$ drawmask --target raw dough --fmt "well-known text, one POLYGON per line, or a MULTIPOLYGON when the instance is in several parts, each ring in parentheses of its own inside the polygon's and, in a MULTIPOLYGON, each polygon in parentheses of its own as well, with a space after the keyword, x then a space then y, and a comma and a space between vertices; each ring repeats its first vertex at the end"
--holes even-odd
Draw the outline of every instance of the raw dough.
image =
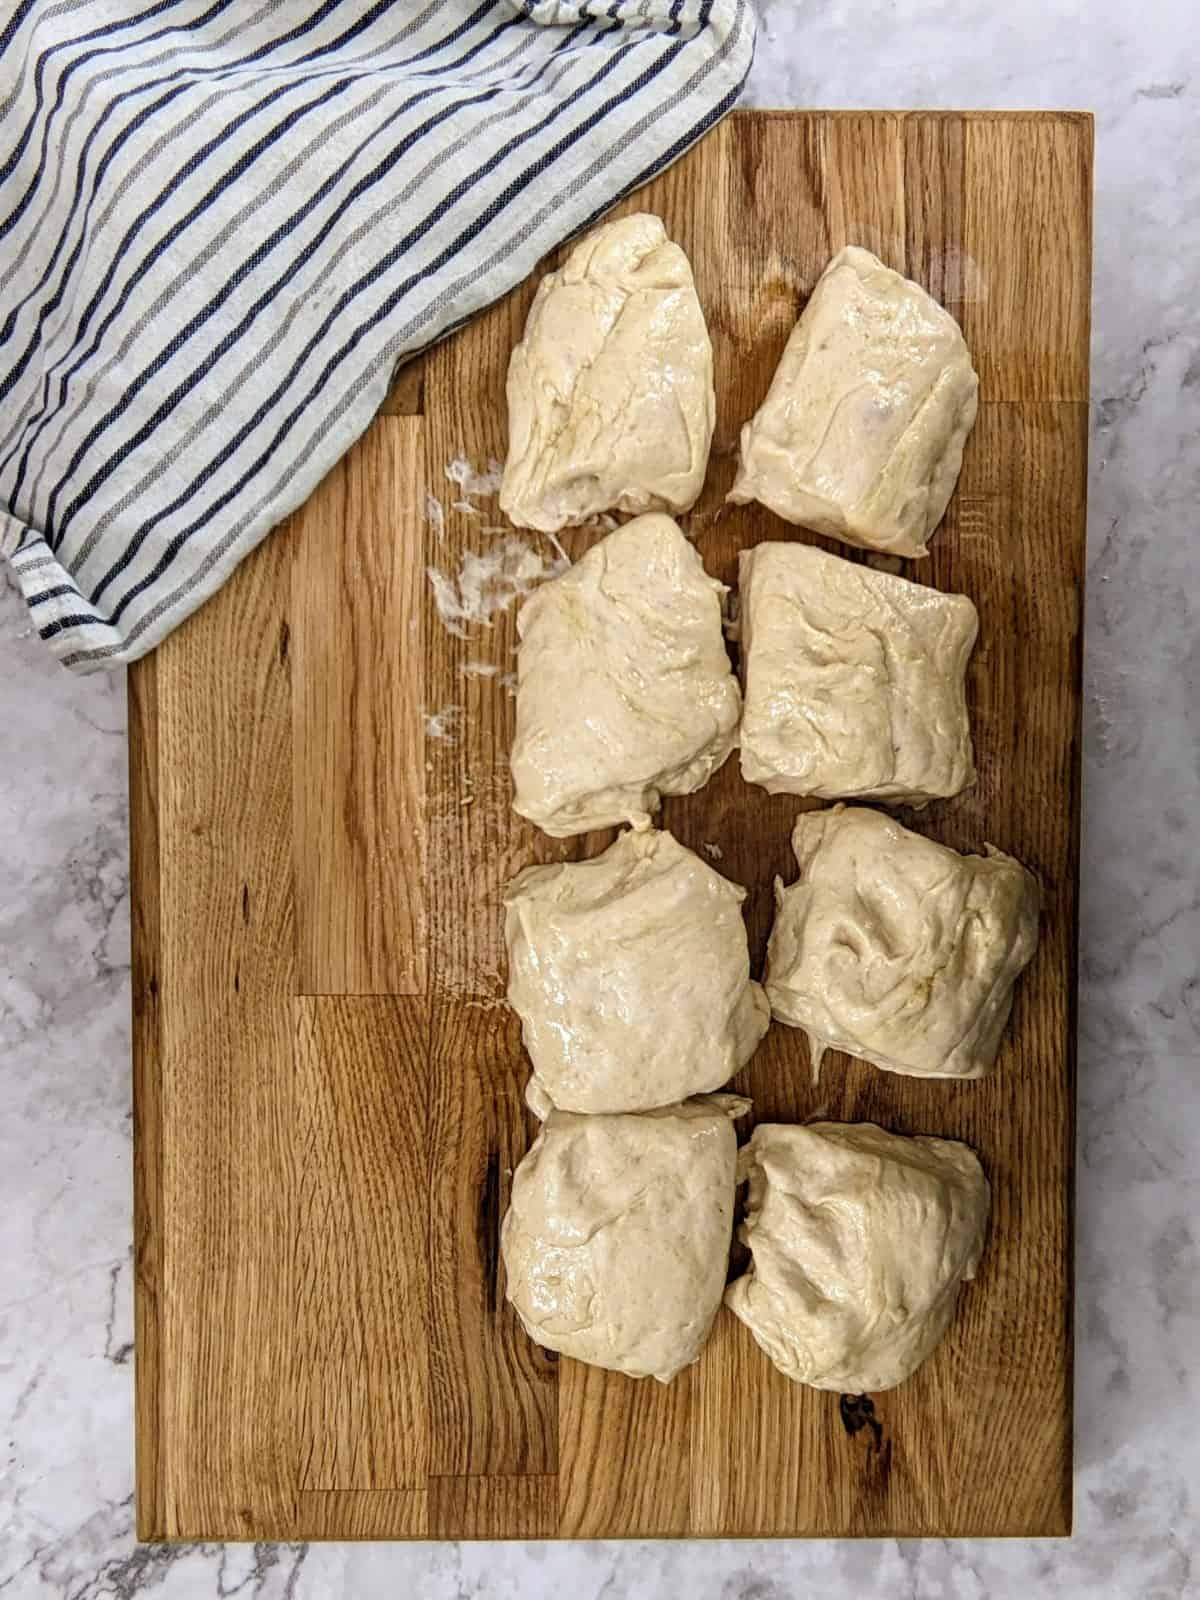
POLYGON ((698 1358, 718 1309, 726 1279, 734 1206, 736 1142, 731 1119, 749 1110, 749 1101, 721 1094, 642 1114, 589 1116, 553 1111, 514 1175, 510 1207, 501 1230, 501 1248, 507 1275, 507 1293, 530 1337, 545 1348, 634 1377, 654 1376, 665 1383, 698 1358))
POLYGON ((953 1316, 961 1283, 974 1277, 984 1243, 990 1204, 990 1189, 977 1157, 965 1144, 937 1138, 897 1136, 870 1124, 817 1123, 806 1126, 759 1125, 741 1154, 738 1178, 749 1178, 747 1217, 738 1234, 753 1254, 751 1269, 727 1289, 725 1301, 784 1375, 817 1388, 853 1394, 890 1389, 911 1375, 939 1343, 953 1316))
POLYGON ((742 431, 739 471, 729 498, 736 502, 760 501, 785 519, 852 544, 912 557, 927 555, 926 540, 941 520, 959 474, 964 444, 976 417, 978 381, 957 322, 921 288, 890 269, 864 248, 843 249, 825 270, 792 333, 763 405, 742 431))
POLYGON ((776 880, 777 913, 769 944, 765 985, 774 1018, 805 1030, 815 1071, 826 1048, 839 1049, 888 1071, 924 1077, 977 1078, 990 1072, 1011 1007, 1014 981, 1031 960, 1037 944, 1040 891, 1036 880, 1019 862, 988 845, 983 856, 961 854, 913 832, 876 810, 840 807, 799 816, 792 840, 802 879, 787 890, 776 880))
POLYGON ((751 1056, 769 1025, 769 1009, 761 986, 750 981, 747 939, 741 911, 745 890, 727 880, 664 831, 627 831, 595 859, 527 868, 513 880, 505 894, 510 1003, 522 1019, 523 1037, 535 1070, 530 1102, 542 1116, 550 1103, 577 1113, 636 1111, 670 1104, 725 1084, 751 1056))
POLYGON ((733 749, 740 713, 740 694, 724 644, 721 617, 722 584, 706 575, 700 557, 670 517, 652 514, 629 522, 592 547, 574 566, 536 591, 520 610, 516 732, 512 753, 515 809, 554 836, 567 836, 626 822, 647 822, 664 794, 684 794, 700 789, 733 749))
POLYGON ((712 349, 687 256, 668 239, 659 217, 641 214, 604 224, 575 247, 563 268, 542 279, 508 372, 509 446, 499 506, 516 524, 551 532, 609 510, 682 512, 692 507, 703 486, 715 416, 712 349))
POLYGON ((828 798, 857 796, 913 804, 956 794, 976 779, 963 682, 979 624, 975 607, 966 596, 946 594, 797 543, 764 543, 741 553, 739 578, 744 710, 740 738, 742 777, 769 790, 828 798))

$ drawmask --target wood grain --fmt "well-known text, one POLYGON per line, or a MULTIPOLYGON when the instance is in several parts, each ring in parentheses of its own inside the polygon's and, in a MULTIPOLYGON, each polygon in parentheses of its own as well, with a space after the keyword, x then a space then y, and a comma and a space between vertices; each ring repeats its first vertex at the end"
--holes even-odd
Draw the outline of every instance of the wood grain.
POLYGON ((426 949, 423 895, 423 740, 424 656, 422 626, 424 496, 423 425, 419 418, 381 416, 295 515, 282 535, 293 554, 290 647, 293 659, 293 734, 298 967, 301 992, 319 994, 424 994, 426 949))
POLYGON ((424 1489, 429 1461, 426 1214, 428 1182, 422 1159, 427 1115, 424 1066, 428 1035, 428 1012, 423 1000, 331 996, 300 1000, 296 1010, 296 1083, 298 1151, 296 1350, 303 1490, 424 1489))
POLYGON ((293 1176, 292 1003, 296 985, 293 929, 291 691, 284 639, 290 553, 282 540, 262 546, 194 624, 183 625, 157 654, 159 941, 157 955, 139 957, 159 973, 158 1105, 161 1152, 158 1371, 147 1376, 160 1386, 161 1533, 169 1537, 267 1537, 288 1523, 294 1510, 295 1461, 279 1448, 289 1434, 291 1396, 285 1380, 292 1344, 292 1275, 297 1236, 293 1176))
POLYGON ((965 119, 963 257, 975 277, 973 291, 962 307, 962 326, 981 378, 981 391, 988 400, 1072 401, 1087 404, 1090 328, 1092 143, 1090 118, 1050 117, 965 119), (980 184, 975 178, 984 163, 996 174, 996 181, 980 184))
POLYGON ((429 1537, 451 1539, 533 1539, 551 1537, 558 1531, 557 1506, 558 1479, 553 1475, 434 1477, 429 1482, 429 1537))
POLYGON ((606 1537, 613 1528, 636 1527, 652 1538, 690 1533, 693 1468, 690 1449, 693 1372, 685 1372, 669 1385, 631 1380, 569 1359, 560 1364, 559 1397, 559 1533, 574 1538, 606 1537), (646 1469, 635 1473, 617 1470, 618 1462, 643 1461, 646 1469))
POLYGON ((421 416, 424 409, 424 356, 418 355, 404 363, 395 373, 390 389, 380 410, 380 416, 421 416))
POLYGON ((161 1093, 162 1031, 160 964, 161 953, 158 758, 157 653, 128 675, 129 783, 131 825, 132 931, 132 992, 135 1318, 135 1431, 138 1531, 166 1526, 163 1444, 162 1386, 168 1367, 162 1351, 163 1183, 163 1135, 166 1130, 161 1093))
MULTIPOLYGON (((500 891, 522 865, 596 853, 610 836, 551 842, 510 812, 514 604, 460 637, 439 620, 424 569, 456 579, 465 558, 505 537, 493 495, 464 495, 445 470, 456 457, 482 468, 505 453, 504 375, 536 278, 398 375, 378 421, 300 512, 239 569, 224 591, 130 674, 134 900, 138 1523, 140 1537, 431 1538, 1066 1533, 1071 1522, 1071 1266, 1080 655, 1086 467, 1091 121, 1080 115, 736 114, 621 210, 657 210, 691 257, 716 350, 717 425, 706 491, 687 524, 711 572, 732 582, 739 549, 765 537, 810 539, 757 507, 724 508, 740 426, 761 400, 798 311, 834 249, 860 242, 931 289, 963 323, 982 379, 980 414, 944 527, 909 576, 973 596, 982 621, 968 686, 980 780, 971 792, 902 820, 960 849, 993 842, 1030 864, 1047 889, 1040 952, 1021 985, 995 1077, 975 1084, 922 1083, 832 1055, 815 1087, 799 1033, 775 1025, 739 1081, 760 1120, 834 1116, 968 1140, 993 1181, 993 1233, 947 1340, 914 1378, 893 1393, 840 1399, 788 1383, 725 1312, 699 1364, 666 1389, 556 1359, 527 1340, 505 1299, 497 1239, 513 1170, 535 1132, 521 1099, 528 1068, 506 1003, 500 891), (441 532, 422 516, 427 491, 445 508, 441 532)), ((753 961, 762 963, 775 873, 794 876, 787 835, 803 802, 746 788, 730 762, 700 794, 668 802, 662 820, 689 846, 718 845, 722 870, 745 885, 753 961)))
POLYGON ((520 1064, 519 1026, 506 1008, 451 1001, 434 1002, 430 1042, 429 1150, 430 1154, 429 1233, 431 1284, 430 1408, 431 1470, 438 1475, 543 1475, 557 1470, 556 1364, 525 1336, 503 1292, 498 1235, 507 1204, 511 1174, 531 1141, 530 1120, 521 1100, 526 1075, 520 1064))
POLYGON ((371 1540, 423 1539, 429 1536, 429 1493, 425 1490, 380 1490, 371 1491, 301 1491, 289 1538, 308 1540, 371 1540))

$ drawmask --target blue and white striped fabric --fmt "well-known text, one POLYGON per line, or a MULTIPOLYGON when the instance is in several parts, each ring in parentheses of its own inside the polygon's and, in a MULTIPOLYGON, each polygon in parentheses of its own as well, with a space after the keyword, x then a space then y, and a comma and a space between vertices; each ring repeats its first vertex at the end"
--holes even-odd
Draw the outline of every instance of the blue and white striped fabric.
POLYGON ((733 105, 750 66, 754 24, 747 0, 425 0, 11 0, 0 12, 0 541, 41 633, 66 665, 84 671, 126 663, 155 646, 310 491, 373 418, 398 363, 516 285, 544 254, 681 153, 733 105))

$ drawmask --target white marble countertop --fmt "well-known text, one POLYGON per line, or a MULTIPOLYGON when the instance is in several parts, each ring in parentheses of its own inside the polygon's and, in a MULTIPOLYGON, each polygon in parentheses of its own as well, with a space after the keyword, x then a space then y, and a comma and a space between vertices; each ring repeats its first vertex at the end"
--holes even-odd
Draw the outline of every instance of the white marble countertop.
POLYGON ((0 1597, 245 1596, 268 1600, 407 1595, 429 1600, 570 1594, 574 1600, 687 1595, 692 1600, 782 1600, 815 1595, 963 1600, 1020 1595, 1155 1600, 1200 1594, 1196 1417, 1200 1404, 1200 879, 1200 320, 1200 58, 1193 0, 1014 0, 984 7, 959 0, 761 0, 762 29, 749 99, 760 105, 895 107, 1062 107, 1094 110, 1097 119, 1095 296, 1086 676, 1078 1230, 1076 1535, 1072 1541, 136 1547, 132 1535, 131 1230, 127 810, 124 679, 70 679, 33 635, 13 587, 0 578, 0 1060, 5 1102, 0 1147, 0 1597))

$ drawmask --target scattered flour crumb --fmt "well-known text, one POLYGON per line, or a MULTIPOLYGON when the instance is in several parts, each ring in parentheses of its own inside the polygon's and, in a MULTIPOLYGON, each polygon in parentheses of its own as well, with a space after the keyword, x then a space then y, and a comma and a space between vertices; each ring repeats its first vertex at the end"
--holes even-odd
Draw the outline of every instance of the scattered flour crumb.
POLYGON ((425 499, 425 519, 433 529, 439 542, 444 542, 445 534, 445 522, 444 511, 440 501, 431 493, 427 493, 425 499))
POLYGON ((515 697, 518 685, 518 674, 510 672, 502 676, 499 680, 501 686, 507 691, 509 695, 515 697))
POLYGON ((565 549, 555 534, 548 531, 544 535, 554 550, 564 569, 572 564, 565 549))
POLYGON ((715 861, 719 861, 723 859, 724 853, 719 844, 709 841, 703 842, 703 849, 710 858, 715 861))
POLYGON ((450 743, 456 742, 456 731, 463 715, 463 706, 456 704, 450 704, 431 714, 427 713, 424 717, 426 733, 428 737, 450 743))
MULTIPOLYGON (((572 564, 571 559, 558 537, 552 532, 547 531, 536 534, 546 540, 554 551, 561 565, 563 571, 572 564)), ((509 535, 510 529, 503 526, 492 524, 485 524, 481 531, 485 534, 493 536, 504 537, 509 535)))
POLYGON ((498 675, 499 669, 496 664, 480 661, 468 661, 460 666, 459 671, 461 676, 468 678, 490 678, 498 675))
POLYGON ((476 516, 480 515, 478 507, 472 501, 464 499, 459 499, 451 502, 451 509, 466 515, 472 516, 476 516))
POLYGON ((693 511, 686 513, 678 521, 687 538, 695 543, 702 533, 709 528, 715 526, 725 512, 725 504, 723 503, 714 511, 693 511))
POLYGON ((461 638, 468 638, 471 624, 491 628, 494 614, 508 611, 515 600, 526 595, 539 583, 560 573, 568 564, 563 557, 547 562, 540 553, 514 536, 509 535, 485 552, 468 551, 464 553, 458 575, 452 577, 433 566, 427 568, 427 574, 441 621, 450 633, 461 638))
POLYGON ((498 493, 502 481, 503 467, 501 463, 493 459, 488 460, 486 471, 477 472, 470 460, 464 457, 458 457, 446 464, 444 469, 446 478, 459 486, 466 497, 477 496, 491 497, 498 493))

